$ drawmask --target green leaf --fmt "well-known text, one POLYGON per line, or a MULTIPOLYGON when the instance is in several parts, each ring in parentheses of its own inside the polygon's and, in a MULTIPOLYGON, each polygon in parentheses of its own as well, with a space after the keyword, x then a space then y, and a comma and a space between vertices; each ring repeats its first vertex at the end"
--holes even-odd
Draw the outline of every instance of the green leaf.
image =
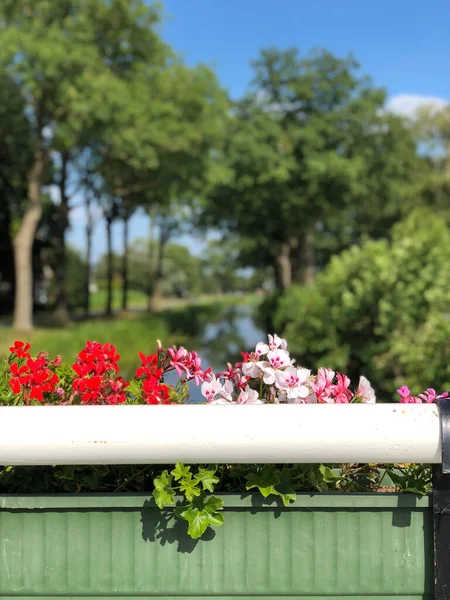
POLYGON ((215 474, 216 470, 201 468, 200 466, 197 473, 194 478, 197 482, 201 482, 203 489, 208 491, 212 493, 214 490, 214 485, 219 482, 219 478, 215 474))
POLYGON ((154 489, 153 493, 157 506, 162 510, 166 504, 173 504, 175 497, 175 492, 172 487, 172 477, 165 469, 158 478, 157 476, 154 480, 155 489, 154 489))
POLYGON ((198 482, 192 479, 192 474, 188 473, 183 479, 180 486, 180 491, 184 492, 186 499, 190 501, 197 497, 201 495, 201 490, 198 486, 198 482))
POLYGON ((183 478, 188 476, 190 472, 190 466, 186 466, 182 463, 181 462, 177 462, 174 469, 171 472, 171 473, 176 481, 178 481, 183 478))
POLYGON ((140 397, 141 391, 141 383, 134 379, 130 381, 130 382, 126 389, 127 392, 136 398, 140 397))
POLYGON ((343 479, 343 477, 339 476, 334 473, 332 469, 324 465, 320 465, 319 469, 321 474, 322 474, 322 478, 323 482, 328 483, 334 483, 343 479))
POLYGON ((201 537, 206 530, 209 525, 210 521, 210 516, 208 512, 197 508, 193 508, 191 504, 191 506, 180 513, 179 516, 184 519, 188 522, 188 534, 190 537, 195 539, 201 537))
POLYGON ((191 502, 187 505, 175 508, 175 514, 188 522, 188 535, 195 539, 201 537, 206 530, 208 526, 219 526, 223 525, 224 517, 219 511, 223 505, 223 500, 215 496, 210 496, 204 504, 200 501, 196 499, 195 504, 191 502))
POLYGON ((272 494, 280 494, 274 487, 280 483, 279 471, 273 467, 269 466, 264 466, 259 473, 251 473, 246 476, 247 480, 246 489, 249 490, 253 488, 258 488, 263 497, 267 497, 272 494))

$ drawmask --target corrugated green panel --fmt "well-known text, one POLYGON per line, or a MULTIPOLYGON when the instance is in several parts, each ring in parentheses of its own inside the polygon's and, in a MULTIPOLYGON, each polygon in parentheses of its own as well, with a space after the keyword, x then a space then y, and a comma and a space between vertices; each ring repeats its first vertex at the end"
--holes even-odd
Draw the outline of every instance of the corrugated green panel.
POLYGON ((9 499, 0 498, 0 582, 0 597, 5 598, 40 598, 64 596, 66 600, 80 596, 102 598, 166 598, 184 596, 221 599, 257 596, 261 600, 291 596, 320 599, 394 597, 412 600, 432 596, 432 541, 431 514, 427 499, 417 499, 412 496, 346 494, 347 499, 335 495, 301 496, 295 508, 251 507, 251 501, 228 497, 224 526, 199 541, 190 540, 185 534, 185 524, 175 522, 169 511, 159 511, 143 496, 110 498, 111 507, 107 508, 105 498, 100 509, 85 508, 80 497, 60 497, 55 504, 51 498, 28 497, 28 507, 25 498, 9 499))

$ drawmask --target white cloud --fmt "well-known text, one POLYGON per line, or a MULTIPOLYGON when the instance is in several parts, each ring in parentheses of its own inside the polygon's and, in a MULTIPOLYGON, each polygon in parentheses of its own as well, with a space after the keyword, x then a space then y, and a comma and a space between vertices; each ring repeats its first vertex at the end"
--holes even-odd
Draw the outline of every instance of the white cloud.
POLYGON ((437 109, 441 108, 448 104, 450 101, 440 97, 415 95, 413 94, 403 94, 394 96, 389 99, 386 105, 387 110, 399 115, 409 117, 413 117, 419 108, 425 106, 431 106, 437 109))

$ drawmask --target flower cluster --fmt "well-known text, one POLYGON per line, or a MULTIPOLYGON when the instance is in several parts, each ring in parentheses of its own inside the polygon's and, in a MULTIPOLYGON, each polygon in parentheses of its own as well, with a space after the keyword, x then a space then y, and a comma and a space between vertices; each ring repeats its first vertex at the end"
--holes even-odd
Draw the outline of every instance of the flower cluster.
POLYGON ((25 343, 21 341, 16 341, 10 349, 11 355, 10 354, 9 368, 10 374, 9 385, 13 393, 16 395, 22 394, 25 403, 34 400, 41 402, 44 400, 44 394, 54 392, 58 383, 58 376, 53 372, 52 368, 60 364, 60 357, 57 357, 51 364, 46 353, 40 352, 34 361, 29 352, 31 347, 29 343, 25 343))
POLYGON ((319 368, 317 375, 313 375, 310 370, 295 365, 287 350, 287 341, 276 336, 268 335, 268 344, 259 342, 252 353, 242 353, 243 361, 236 364, 234 368, 230 364, 226 370, 216 376, 211 374, 202 386, 202 393, 209 404, 246 404, 279 403, 302 404, 330 403, 343 404, 351 402, 375 402, 375 394, 366 378, 361 377, 358 389, 355 393, 349 389, 350 380, 347 376, 325 368, 319 368))
MULTIPOLYGON (((32 359, 29 342, 16 341, 10 349, 11 354, 4 364, 6 398, 0 397, 1 402, 23 403, 116 405, 126 403, 155 405, 186 402, 189 397, 189 381, 195 382, 208 404, 329 404, 372 403, 376 401, 375 392, 367 379, 361 376, 356 389, 351 387, 350 379, 344 374, 322 367, 316 373, 295 364, 287 349, 287 342, 276 335, 268 335, 268 343, 258 342, 253 352, 243 352, 241 361, 233 365, 229 363, 224 371, 216 373, 202 367, 201 360, 197 353, 187 351, 183 346, 164 349, 159 341, 156 354, 139 353, 141 363, 131 381, 125 381, 119 374, 119 355, 113 344, 88 341, 72 365, 62 365, 60 355, 51 361, 47 353, 41 352, 32 359), (164 381, 169 372, 176 372, 179 378, 175 386, 164 381)), ((450 397, 448 393, 437 394, 432 387, 413 397, 408 387, 404 386, 398 389, 400 403, 432 403, 439 399, 450 397)))
POLYGON ((77 376, 72 383, 75 396, 79 396, 83 404, 121 404, 125 402, 126 398, 124 391, 128 384, 123 378, 117 375, 119 368, 117 363, 120 357, 114 345, 88 341, 85 348, 81 351, 72 367, 77 376))
POLYGON ((436 392, 433 388, 429 388, 422 393, 415 397, 411 395, 410 389, 406 386, 403 386, 396 391, 400 395, 399 402, 402 403, 408 403, 417 404, 428 403, 432 403, 439 399, 449 397, 449 393, 445 392, 439 395, 436 392))
POLYGON ((188 395, 187 382, 193 379, 197 385, 206 379, 210 373, 210 369, 203 371, 200 357, 194 352, 188 352, 184 347, 174 348, 169 348, 166 353, 158 340, 158 352, 149 356, 139 353, 141 365, 136 372, 136 379, 142 383, 142 393, 144 402, 148 404, 167 404, 178 402, 188 395), (164 383, 164 374, 176 370, 178 376, 182 378, 178 390, 164 383))

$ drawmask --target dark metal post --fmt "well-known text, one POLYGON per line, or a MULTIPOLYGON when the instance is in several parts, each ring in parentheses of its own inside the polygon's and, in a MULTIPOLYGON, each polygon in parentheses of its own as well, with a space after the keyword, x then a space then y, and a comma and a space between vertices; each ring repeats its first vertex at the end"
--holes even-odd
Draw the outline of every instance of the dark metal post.
POLYGON ((450 600, 450 399, 437 400, 440 416, 442 448, 442 465, 433 465, 433 505, 434 539, 435 585, 435 600, 450 600))

